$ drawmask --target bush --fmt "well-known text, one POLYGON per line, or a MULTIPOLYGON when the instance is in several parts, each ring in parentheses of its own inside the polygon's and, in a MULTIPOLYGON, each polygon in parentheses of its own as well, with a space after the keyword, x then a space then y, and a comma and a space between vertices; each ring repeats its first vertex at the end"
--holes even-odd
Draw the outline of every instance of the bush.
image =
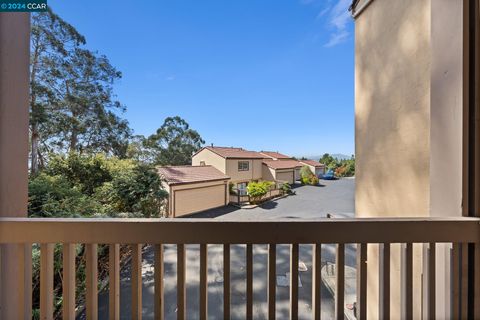
POLYGON ((163 208, 167 194, 162 187, 161 180, 155 169, 132 160, 123 160, 103 155, 81 155, 73 153, 64 156, 53 156, 44 172, 29 180, 29 216, 46 217, 67 217, 114 216, 121 214, 125 216, 146 217, 152 217, 159 216, 163 208))
POLYGON ((319 178, 317 176, 313 175, 310 179, 309 184, 312 185, 318 185, 319 181, 319 178))
POLYGON ((280 188, 284 194, 289 194, 293 191, 291 191, 291 187, 289 183, 283 183, 280 188))
POLYGON ((29 217, 89 217, 101 210, 101 204, 93 198, 81 192, 81 188, 75 186, 65 177, 61 175, 56 175, 52 176, 42 173, 29 181, 29 194, 28 211, 29 217))
POLYGON ((229 183, 229 194, 235 195, 236 194, 237 194, 235 190, 234 189, 234 183, 230 182, 229 183))
POLYGON ((302 184, 316 185, 319 183, 319 179, 315 175, 308 166, 303 166, 300 171, 301 179, 302 184))
POLYGON ((310 178, 308 177, 302 177, 301 179, 301 183, 304 184, 309 184, 310 178))
POLYGON ((260 202, 262 197, 267 194, 273 184, 273 182, 269 181, 263 181, 259 182, 250 182, 247 187, 247 191, 250 198, 251 203, 255 204, 256 203, 260 202))
POLYGON ((300 175, 302 179, 302 183, 304 180, 304 178, 311 178, 309 177, 314 176, 314 174, 311 170, 309 166, 306 165, 302 167, 300 171, 300 175))

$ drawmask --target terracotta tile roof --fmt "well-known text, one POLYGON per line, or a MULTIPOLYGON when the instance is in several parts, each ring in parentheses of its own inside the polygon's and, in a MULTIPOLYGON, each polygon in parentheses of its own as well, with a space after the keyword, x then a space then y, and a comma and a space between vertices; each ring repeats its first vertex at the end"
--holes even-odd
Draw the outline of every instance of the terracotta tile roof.
POLYGON ((292 169, 297 167, 301 167, 302 165, 301 163, 295 160, 264 160, 263 163, 264 164, 273 169, 292 169))
POLYGON ((304 163, 312 166, 319 167, 324 167, 325 165, 317 161, 313 160, 300 160, 301 163, 304 163))
POLYGON ((266 158, 279 159, 291 159, 292 157, 276 152, 272 151, 260 151, 260 155, 261 154, 266 156, 266 158))
POLYGON ((210 181, 228 179, 230 178, 215 168, 211 166, 167 166, 165 167, 158 167, 157 170, 161 177, 165 179, 169 185, 190 183, 197 182, 210 181))
POLYGON ((242 148, 230 147, 225 147, 210 146, 203 148, 209 150, 215 153, 224 158, 247 158, 262 159, 265 157, 264 156, 257 152, 253 151, 249 151, 242 148))

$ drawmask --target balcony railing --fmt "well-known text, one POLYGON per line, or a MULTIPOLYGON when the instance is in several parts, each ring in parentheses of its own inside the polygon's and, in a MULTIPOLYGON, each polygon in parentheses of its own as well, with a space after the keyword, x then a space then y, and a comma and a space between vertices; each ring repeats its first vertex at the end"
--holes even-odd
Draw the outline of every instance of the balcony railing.
MULTIPOLYGON (((436 300, 435 278, 444 275, 436 275, 436 250, 432 250, 440 243, 450 243, 453 247, 451 280, 453 303, 452 318, 466 317, 469 308, 474 308, 475 316, 479 315, 480 284, 475 286, 474 301, 467 301, 465 277, 465 254, 459 255, 463 248, 474 254, 476 265, 473 279, 479 284, 480 244, 480 219, 472 218, 447 219, 332 219, 309 221, 290 220, 276 221, 228 221, 197 219, 29 219, 2 218, 0 222, 0 244, 22 244, 18 250, 30 250, 33 243, 41 243, 40 290, 40 307, 41 319, 51 319, 53 315, 53 249, 54 244, 63 244, 63 319, 75 319, 75 244, 86 244, 86 314, 88 319, 97 319, 98 313, 97 245, 109 244, 109 318, 119 319, 120 285, 119 244, 128 244, 132 247, 131 272, 132 297, 131 301, 132 319, 142 318, 142 244, 153 244, 155 253, 154 272, 155 297, 154 312, 156 319, 164 319, 164 270, 163 249, 165 244, 176 244, 177 256, 177 319, 186 319, 186 244, 200 244, 200 274, 199 314, 201 319, 209 319, 207 299, 208 293, 207 268, 208 244, 223 244, 223 318, 230 318, 231 269, 230 250, 232 244, 246 244, 246 318, 253 318, 253 245, 268 244, 268 273, 264 280, 267 290, 268 319, 276 319, 276 270, 277 266, 276 245, 286 244, 290 246, 289 264, 290 268, 290 319, 298 318, 298 277, 299 245, 312 245, 312 318, 319 319, 321 306, 320 292, 321 278, 321 244, 332 244, 336 246, 335 268, 336 272, 335 305, 335 318, 344 320, 345 260, 345 245, 357 243, 357 319, 367 319, 367 306, 370 302, 367 296, 367 245, 372 244, 382 244, 382 285, 384 318, 388 318, 390 307, 390 249, 392 244, 405 244, 405 303, 402 308, 407 319, 412 318, 414 304, 422 302, 413 300, 413 244, 418 243, 428 244, 429 248, 426 258, 428 262, 427 301, 428 318, 435 318, 436 300)), ((25 286, 25 297, 32 295, 31 287, 25 286)), ((31 306, 24 305, 27 312, 31 306)))

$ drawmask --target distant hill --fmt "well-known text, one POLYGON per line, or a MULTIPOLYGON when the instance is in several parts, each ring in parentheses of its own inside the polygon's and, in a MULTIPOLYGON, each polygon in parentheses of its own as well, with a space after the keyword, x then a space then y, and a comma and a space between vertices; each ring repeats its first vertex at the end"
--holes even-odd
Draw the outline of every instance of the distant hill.
MULTIPOLYGON (((351 157, 351 155, 339 154, 331 154, 331 156, 339 160, 350 159, 351 157)), ((318 161, 322 156, 323 155, 310 155, 308 156, 298 156, 295 158, 299 159, 303 157, 314 160, 318 161)))
POLYGON ((337 158, 339 160, 341 160, 350 159, 352 155, 338 154, 332 154, 332 157, 337 158))

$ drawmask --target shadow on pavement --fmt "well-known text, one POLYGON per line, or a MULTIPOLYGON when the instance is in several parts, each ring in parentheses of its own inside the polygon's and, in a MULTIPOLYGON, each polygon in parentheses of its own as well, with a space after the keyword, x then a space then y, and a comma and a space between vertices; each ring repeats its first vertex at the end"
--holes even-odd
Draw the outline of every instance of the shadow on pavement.
POLYGON ((180 218, 214 218, 240 210, 240 208, 232 206, 233 205, 226 205, 228 206, 216 208, 204 211, 186 216, 180 218))

